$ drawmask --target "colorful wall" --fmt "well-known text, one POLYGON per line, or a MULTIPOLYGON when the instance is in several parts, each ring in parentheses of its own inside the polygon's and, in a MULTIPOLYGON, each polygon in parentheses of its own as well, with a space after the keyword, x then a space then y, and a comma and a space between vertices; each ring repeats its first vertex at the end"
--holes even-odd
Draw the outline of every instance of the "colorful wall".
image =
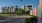
MULTIPOLYGON (((42 18, 42 0, 39 0, 38 11, 37 11, 37 14, 38 14, 37 16, 39 16, 40 18, 42 18)), ((31 13, 31 15, 36 15, 36 14, 34 14, 34 13, 36 13, 36 12, 33 11, 30 12, 31 13), (33 13, 33 14, 32 14, 33 13)), ((34 8, 35 10, 37 10, 34 8)))
POLYGON ((40 18, 40 5, 39 3, 38 10, 38 15, 40 18))
POLYGON ((42 19, 42 0, 40 0, 40 16, 42 19))

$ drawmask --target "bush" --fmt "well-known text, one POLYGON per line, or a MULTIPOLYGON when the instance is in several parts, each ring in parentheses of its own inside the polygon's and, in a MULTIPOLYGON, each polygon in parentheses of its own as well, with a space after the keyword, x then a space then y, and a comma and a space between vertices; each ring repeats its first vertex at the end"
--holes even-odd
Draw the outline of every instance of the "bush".
POLYGON ((34 16, 30 18, 27 18, 25 19, 25 23, 37 23, 38 19, 34 16))

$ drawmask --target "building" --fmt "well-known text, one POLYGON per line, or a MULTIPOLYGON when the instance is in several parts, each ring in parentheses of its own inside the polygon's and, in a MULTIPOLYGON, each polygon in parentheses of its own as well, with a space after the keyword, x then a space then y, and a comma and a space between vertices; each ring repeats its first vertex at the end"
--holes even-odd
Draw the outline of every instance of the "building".
POLYGON ((33 5, 29 4, 21 7, 23 8, 21 9, 24 9, 26 13, 26 14, 30 14, 31 9, 32 11, 32 6, 33 5))
POLYGON ((26 10, 24 11, 28 11, 32 10, 32 5, 30 4, 27 5, 23 6, 22 5, 22 9, 26 10))
POLYGON ((7 8, 6 7, 2 7, 2 13, 7 13, 7 8))
POLYGON ((28 11, 31 11, 32 9, 32 5, 30 3, 28 6, 27 4, 28 11))
POLYGON ((10 6, 6 7, 2 7, 2 13, 6 13, 15 12, 15 8, 13 6, 9 7, 10 6))
POLYGON ((36 7, 30 11, 30 15, 38 16, 38 5, 36 3, 36 7))
POLYGON ((42 0, 40 0, 40 16, 42 19, 42 0))
POLYGON ((22 6, 21 9, 24 9, 24 6, 22 6))
POLYGON ((36 4, 36 7, 30 11, 30 15, 38 16, 38 6, 36 4))

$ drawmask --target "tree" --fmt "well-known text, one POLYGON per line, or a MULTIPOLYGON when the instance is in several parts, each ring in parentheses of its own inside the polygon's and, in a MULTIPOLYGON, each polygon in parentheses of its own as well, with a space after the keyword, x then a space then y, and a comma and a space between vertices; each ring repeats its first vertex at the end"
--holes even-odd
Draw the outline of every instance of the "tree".
POLYGON ((19 6, 16 5, 15 7, 17 8, 19 6))
POLYGON ((18 6, 16 4, 15 8, 16 6, 16 11, 18 11, 18 6))
POLYGON ((18 10, 18 14, 23 14, 23 12, 24 10, 20 8, 18 10))
POLYGON ((37 17, 36 16, 32 16, 34 17, 28 18, 25 19, 25 23, 37 23, 38 21, 37 17))

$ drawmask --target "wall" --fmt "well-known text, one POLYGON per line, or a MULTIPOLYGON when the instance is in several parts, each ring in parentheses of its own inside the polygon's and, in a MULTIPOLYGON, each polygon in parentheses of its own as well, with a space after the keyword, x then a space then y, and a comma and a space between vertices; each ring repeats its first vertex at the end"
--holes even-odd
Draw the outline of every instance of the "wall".
POLYGON ((41 10, 40 14, 41 13, 40 17, 42 18, 42 0, 40 0, 40 12, 41 10))

